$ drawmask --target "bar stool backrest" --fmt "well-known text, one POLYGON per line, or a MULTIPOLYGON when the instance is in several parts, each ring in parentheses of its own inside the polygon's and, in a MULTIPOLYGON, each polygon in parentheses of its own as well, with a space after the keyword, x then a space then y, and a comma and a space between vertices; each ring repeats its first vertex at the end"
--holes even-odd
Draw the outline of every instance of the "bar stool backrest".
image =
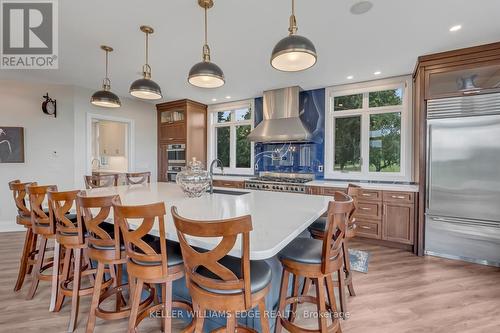
POLYGON ((125 252, 130 259, 144 262, 161 264, 162 268, 162 273, 168 275, 167 255, 166 242, 165 243, 166 236, 164 218, 165 212, 165 206, 163 202, 139 206, 125 206, 121 204, 119 200, 113 200, 115 219, 119 226, 124 238, 125 248, 125 252), (146 242, 143 238, 150 233, 153 228, 157 222, 159 232, 158 236, 160 240, 160 252, 158 252, 146 242), (131 230, 128 220, 140 220, 139 226, 136 230, 131 230))
POLYGON ((349 217, 349 215, 353 208, 353 201, 351 197, 341 192, 335 192, 334 196, 334 200, 329 203, 327 215, 327 223, 326 234, 323 239, 322 260, 322 272, 325 274, 332 273, 336 268, 334 261, 338 260, 342 253, 342 247, 349 217))
POLYGON ((99 249, 107 249, 115 247, 115 259, 120 259, 121 250, 120 249, 120 237, 119 228, 115 220, 114 229, 112 234, 102 228, 101 224, 110 218, 113 200, 120 197, 116 195, 97 197, 88 197, 84 191, 81 191, 77 196, 76 202, 77 204, 77 214, 78 224, 82 226, 84 225, 87 232, 87 243, 89 247, 99 249))
POLYGON ((9 189, 12 191, 14 200, 18 211, 18 216, 26 218, 30 218, 31 214, 30 210, 26 204, 27 203, 26 199, 27 195, 26 187, 32 185, 38 185, 34 182, 29 182, 23 183, 19 180, 16 180, 9 182, 9 189))
POLYGON ((355 222, 354 221, 354 214, 355 214, 358 207, 358 200, 360 196, 361 188, 360 186, 353 184, 348 184, 347 193, 347 195, 351 197, 353 200, 353 208, 349 215, 349 223, 355 222))
POLYGON ((71 236, 78 235, 78 244, 84 244, 84 237, 83 228, 81 224, 77 222, 76 224, 68 218, 68 215, 75 204, 77 196, 80 190, 67 191, 63 192, 52 191, 48 191, 49 216, 55 226, 56 233, 63 236, 71 236))
POLYGON ((151 172, 138 172, 134 173, 126 173, 126 184, 129 185, 141 184, 150 183, 151 176, 151 172))
POLYGON ((34 233, 55 234, 55 227, 50 218, 48 211, 43 208, 46 197, 49 190, 53 191, 57 191, 57 185, 47 185, 41 186, 35 185, 31 185, 26 187, 27 192, 29 196, 31 217, 32 226, 34 233))
POLYGON ((242 290, 246 307, 250 306, 251 302, 250 273, 250 255, 249 236, 252 229, 252 223, 250 215, 229 219, 213 221, 197 221, 184 218, 179 215, 175 206, 171 210, 182 251, 185 267, 187 284, 193 283, 201 287, 206 290, 242 290), (241 236, 242 246, 241 269, 242 277, 238 277, 229 269, 218 262, 222 258, 228 254, 234 246, 237 240, 238 236, 241 236), (221 238, 219 244, 211 250, 201 252, 189 244, 187 239, 191 236, 198 237, 221 238), (197 273, 198 267, 203 267, 219 278, 209 278, 197 273))
POLYGON ((85 184, 87 189, 97 188, 108 187, 117 186, 118 184, 118 174, 111 174, 107 175, 98 175, 84 176, 85 184))

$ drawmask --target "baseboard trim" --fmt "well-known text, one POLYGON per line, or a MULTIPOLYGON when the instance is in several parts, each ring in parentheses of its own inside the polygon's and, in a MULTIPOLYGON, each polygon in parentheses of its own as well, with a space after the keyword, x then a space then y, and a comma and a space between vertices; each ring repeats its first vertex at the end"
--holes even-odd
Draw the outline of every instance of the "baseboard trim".
POLYGON ((0 221, 0 233, 9 232, 24 231, 25 229, 24 227, 17 224, 13 221, 0 221))

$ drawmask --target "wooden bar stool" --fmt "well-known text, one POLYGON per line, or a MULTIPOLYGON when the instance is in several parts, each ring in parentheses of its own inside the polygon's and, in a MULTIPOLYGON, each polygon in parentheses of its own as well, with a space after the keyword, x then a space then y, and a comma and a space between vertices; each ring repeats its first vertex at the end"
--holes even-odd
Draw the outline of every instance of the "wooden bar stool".
MULTIPOLYGON (((280 333, 283 327, 290 332, 322 332, 341 332, 340 321, 334 293, 333 274, 336 273, 340 278, 344 263, 342 245, 346 228, 348 217, 352 209, 352 199, 339 191, 336 195, 337 200, 329 203, 326 234, 323 240, 303 238, 295 239, 280 252, 280 259, 283 266, 283 271, 278 310, 278 316, 276 324, 276 333, 280 333), (297 304, 302 302, 317 303, 319 330, 305 329, 294 324, 297 304), (316 296, 299 295, 296 285, 299 277, 303 277, 313 280, 316 286, 316 296), (291 296, 287 296, 290 274, 294 279, 294 288, 291 296), (292 305, 290 316, 284 317, 285 311, 288 305, 292 305), (328 326, 327 317, 331 317, 331 324, 328 326), (325 284, 327 291, 327 297, 325 297, 325 284), (325 300, 328 299, 328 306, 325 300)), ((339 297, 341 301, 345 298, 344 291, 344 279, 339 278, 339 297)))
MULTIPOLYGON (((178 243, 167 241, 166 236, 164 216, 165 212, 164 202, 140 206, 122 206, 119 200, 115 199, 113 205, 115 216, 115 221, 119 226, 124 238, 125 248, 128 259, 127 264, 127 270, 132 287, 131 308, 128 331, 130 333, 136 332, 136 328, 142 320, 161 310, 163 318, 162 325, 162 331, 166 333, 171 331, 172 308, 179 308, 192 313, 192 307, 188 302, 172 300, 172 282, 184 277, 184 269, 180 247, 178 243), (143 283, 161 284, 162 290, 161 304, 151 306, 140 312, 139 305, 141 298, 143 283), (153 229, 156 223, 159 237, 155 241, 151 241, 152 237, 148 235, 153 229), (140 220, 137 230, 130 230, 129 220, 140 220)), ((194 322, 191 322, 183 331, 190 332, 194 322)))
MULTIPOLYGON (((123 264, 127 263, 123 245, 121 245, 119 228, 117 224, 111 224, 105 221, 111 217, 112 201, 118 196, 87 197, 83 191, 77 195, 77 205, 78 225, 84 225, 87 231, 87 253, 90 259, 97 262, 97 271, 92 295, 92 299, 86 329, 86 333, 93 333, 97 318, 108 320, 116 320, 130 317, 130 308, 126 303, 123 294, 130 285, 122 283, 123 264), (103 304, 113 296, 115 296, 116 300, 114 310, 103 309, 103 304), (104 281, 105 272, 109 272, 112 278, 104 281), (112 288, 106 290, 112 284, 112 288)), ((141 310, 153 302, 154 292, 149 286, 145 289, 149 291, 149 295, 140 305, 141 310)))
POLYGON ((87 189, 97 188, 108 187, 117 186, 118 184, 118 179, 119 175, 117 174, 109 174, 105 175, 98 175, 84 176, 85 184, 87 189))
POLYGON ((176 207, 172 207, 171 211, 173 216, 182 250, 186 272, 186 283, 191 295, 195 311, 196 333, 203 333, 203 322, 205 311, 210 310, 228 313, 226 328, 218 328, 213 332, 257 332, 253 329, 237 325, 237 313, 258 307, 261 322, 261 332, 268 333, 270 328, 266 312, 265 298, 269 291, 272 275, 270 266, 265 261, 250 261, 249 239, 252 228, 251 215, 236 218, 216 221, 197 221, 184 218, 178 215, 176 207), (191 246, 188 242, 188 237, 220 237, 221 239, 218 245, 209 251, 201 251, 191 246), (239 236, 241 238, 242 246, 242 259, 229 256, 227 255, 234 246, 239 236))
POLYGON ((33 182, 22 183, 18 179, 13 181, 9 182, 9 187, 13 194, 14 201, 18 210, 18 214, 16 217, 16 223, 26 228, 26 233, 20 263, 18 275, 14 289, 14 291, 19 291, 22 287, 26 276, 30 274, 33 266, 35 262, 34 258, 36 254, 36 250, 37 236, 33 233, 31 221, 31 213, 26 204, 26 187, 32 185, 37 185, 33 182))
MULTIPOLYGON (((85 242, 84 229, 81 223, 78 223, 77 215, 69 213, 76 201, 79 190, 60 192, 48 190, 49 216, 55 226, 56 232, 56 238, 54 250, 54 262, 52 288, 52 295, 57 295, 57 298, 51 300, 50 310, 58 312, 62 307, 65 297, 72 297, 70 317, 68 328, 68 332, 73 332, 76 326, 78 317, 80 296, 90 295, 93 290, 94 276, 97 270, 93 270, 89 259, 86 252, 87 246, 85 242), (88 278, 90 283, 90 287, 82 288, 81 281, 84 277, 88 278), (62 247, 64 250, 64 258, 62 268, 62 273, 59 273, 61 251, 62 247)), ((102 287, 107 288, 111 281, 102 287)))
MULTIPOLYGON (((356 236, 356 224, 355 215, 358 205, 358 200, 361 190, 360 186, 353 184, 348 184, 347 193, 353 200, 353 208, 349 215, 348 223, 344 237, 343 247, 344 261, 345 285, 347 286, 350 296, 356 296, 352 279, 351 266, 349 252, 349 241, 356 236)), ((326 233, 326 217, 321 217, 310 226, 309 229, 312 237, 318 239, 323 239, 326 233)), ((307 280, 304 286, 304 292, 306 295, 309 290, 311 281, 307 280)), ((346 312, 347 310, 345 302, 341 304, 342 312, 346 312)), ((338 286, 338 281, 335 281, 335 286, 338 286)))
POLYGON ((34 234, 39 238, 39 243, 36 258, 36 262, 33 268, 31 276, 32 280, 26 299, 29 300, 33 298, 38 287, 40 281, 52 281, 52 274, 47 274, 46 271, 54 265, 53 258, 45 258, 46 251, 52 250, 46 246, 49 240, 55 239, 55 228, 49 216, 49 212, 43 209, 43 204, 46 198, 46 195, 49 190, 57 191, 57 186, 53 185, 38 186, 33 185, 25 187, 29 196, 32 228, 34 234))
POLYGON ((148 183, 149 185, 151 178, 151 172, 137 172, 135 173, 126 173, 126 184, 128 185, 143 184, 148 183))

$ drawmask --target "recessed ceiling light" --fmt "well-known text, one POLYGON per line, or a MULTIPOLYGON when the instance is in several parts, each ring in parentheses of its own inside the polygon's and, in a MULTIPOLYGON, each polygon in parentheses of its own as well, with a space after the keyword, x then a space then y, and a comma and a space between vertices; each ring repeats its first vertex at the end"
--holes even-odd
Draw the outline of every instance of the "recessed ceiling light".
POLYGON ((372 74, 376 75, 380 75, 381 73, 381 71, 376 71, 372 74))
POLYGON ((346 77, 349 81, 350 80, 354 78, 352 75, 350 75, 346 77))
POLYGON ((230 96, 229 95, 224 98, 229 99, 232 97, 230 96))
POLYGON ((218 100, 216 98, 212 98, 212 102, 216 102, 218 100))
POLYGON ((455 32, 461 29, 463 27, 460 25, 455 25, 451 27, 450 27, 449 31, 451 32, 455 32))
POLYGON ((373 3, 369 1, 361 1, 352 5, 350 9, 350 12, 355 15, 359 15, 363 14, 367 12, 373 7, 373 3))

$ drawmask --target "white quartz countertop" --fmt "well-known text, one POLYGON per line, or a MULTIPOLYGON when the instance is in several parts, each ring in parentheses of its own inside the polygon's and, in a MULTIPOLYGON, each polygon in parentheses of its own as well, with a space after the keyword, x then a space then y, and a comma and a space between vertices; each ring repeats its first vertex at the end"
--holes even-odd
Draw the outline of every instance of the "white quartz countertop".
POLYGON ((107 173, 124 174, 128 172, 120 170, 106 169, 92 169, 92 172, 99 173, 107 173))
MULTIPOLYGON (((243 191, 249 193, 241 195, 215 194, 211 195, 207 193, 198 198, 187 198, 178 185, 171 183, 150 183, 152 184, 121 186, 86 190, 88 196, 120 195, 123 205, 140 205, 164 201, 166 205, 167 214, 165 219, 168 239, 176 241, 178 240, 170 210, 172 206, 177 206, 180 215, 190 219, 210 221, 212 220, 232 218, 249 214, 252 216, 253 230, 250 235, 250 259, 255 260, 267 259, 274 256, 327 210, 328 203, 332 197, 289 193, 235 189, 234 191, 243 191)), ((218 243, 218 239, 210 238, 189 238, 192 245, 208 249, 212 248, 218 243)), ((238 241, 230 253, 234 256, 241 256, 241 243, 238 241)), ((154 235, 158 230, 153 230, 154 235)), ((232 191, 225 188, 224 191, 232 191)))
POLYGON ((243 181, 251 179, 249 178, 253 178, 256 176, 240 176, 234 175, 236 176, 226 175, 216 175, 214 174, 213 178, 214 180, 229 181, 243 181))
MULTIPOLYGON (((360 186, 365 189, 371 189, 391 191, 412 192, 419 192, 419 186, 414 184, 400 184, 378 183, 351 182, 360 186)), ((305 185, 311 186, 328 187, 332 187, 347 188, 349 182, 341 181, 319 180, 316 180, 309 182, 305 185)))

